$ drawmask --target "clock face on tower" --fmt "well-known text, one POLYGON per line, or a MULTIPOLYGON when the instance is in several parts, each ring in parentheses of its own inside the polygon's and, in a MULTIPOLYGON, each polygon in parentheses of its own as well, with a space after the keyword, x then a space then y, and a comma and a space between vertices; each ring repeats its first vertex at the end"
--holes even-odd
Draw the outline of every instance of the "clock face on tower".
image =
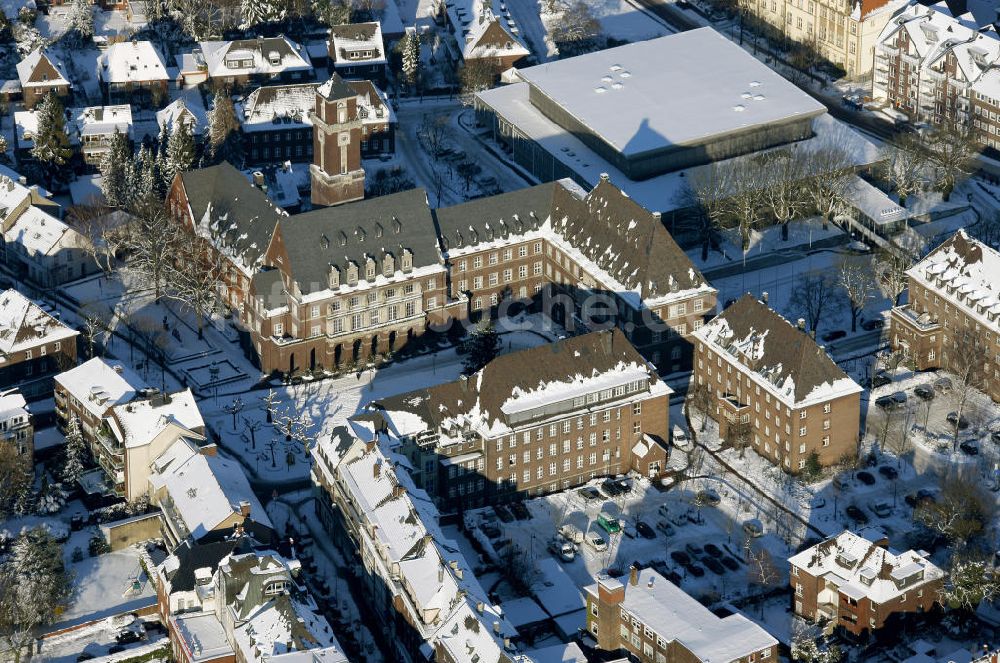
POLYGON ((342 132, 338 134, 338 146, 349 145, 351 141, 350 132, 342 132))

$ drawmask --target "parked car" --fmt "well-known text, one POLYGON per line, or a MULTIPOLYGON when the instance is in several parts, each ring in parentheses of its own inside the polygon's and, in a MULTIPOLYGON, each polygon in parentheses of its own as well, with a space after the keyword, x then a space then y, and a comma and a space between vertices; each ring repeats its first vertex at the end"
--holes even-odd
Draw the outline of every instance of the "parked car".
POLYGON ((719 561, 713 557, 705 556, 700 561, 704 566, 717 575, 722 575, 725 573, 725 569, 719 561))
POLYGON ((652 539, 656 538, 656 534, 653 528, 643 521, 636 521, 635 528, 639 535, 647 539, 652 539))
POLYGON ((946 418, 947 422, 953 426, 957 426, 958 430, 965 430, 970 425, 967 419, 964 415, 960 415, 955 411, 947 413, 946 418))
POLYGON ((636 538, 638 534, 636 530, 633 526, 626 523, 621 525, 621 533, 626 537, 632 539, 636 538))
POLYGON ((578 527, 570 523, 565 523, 560 527, 559 532, 566 540, 576 544, 584 542, 584 532, 578 527))
POLYGON ((719 547, 712 543, 709 543, 704 546, 704 551, 713 558, 720 558, 723 554, 722 550, 719 547))
POLYGON ((685 526, 689 521, 689 513, 684 511, 680 511, 670 516, 670 521, 675 525, 679 527, 685 526))
POLYGON ((892 383, 892 378, 888 372, 883 369, 876 372, 876 373, 871 380, 871 387, 876 388, 892 383))
POLYGON ((505 523, 509 523, 514 521, 514 517, 511 513, 505 506, 501 505, 496 505, 493 507, 497 516, 505 523))
POLYGON ((700 545, 690 542, 685 545, 685 550, 691 555, 695 557, 703 553, 703 549, 700 545))
POLYGON ((868 518, 860 508, 855 505, 850 505, 846 507, 845 512, 850 518, 861 524, 865 524, 868 522, 868 518))
POLYGON ((953 384, 951 379, 947 377, 941 377, 936 379, 934 383, 934 389, 941 393, 947 393, 951 391, 953 387, 953 384))
POLYGON ((662 520, 657 523, 657 529, 661 530, 664 534, 664 535, 669 537, 675 535, 675 530, 673 526, 666 521, 662 520))
POLYGON ((898 471, 893 467, 886 465, 884 465, 878 468, 878 472, 887 479, 894 480, 898 478, 898 471))
POLYGON ((684 567, 687 572, 694 576, 699 578, 704 576, 705 572, 703 568, 697 564, 692 563, 684 567))
POLYGON ((877 516, 881 518, 888 517, 892 512, 891 505, 884 501, 878 501, 870 505, 870 510, 877 516))
POLYGON ((631 492, 632 488, 632 483, 630 479, 623 477, 616 480, 617 484, 621 493, 624 494, 631 492))
POLYGON ((677 447, 682 449, 686 449, 690 447, 691 441, 686 432, 680 426, 673 426, 672 433, 673 444, 677 447))
POLYGON ((675 550, 670 553, 671 559, 676 563, 685 566, 689 565, 691 562, 690 556, 686 552, 679 550, 675 550))
POLYGON ((622 492, 617 482, 612 478, 607 478, 602 482, 601 487, 602 491, 609 497, 613 498, 619 496, 622 492))
POLYGON ((743 531, 749 536, 756 538, 763 535, 764 531, 763 525, 761 521, 757 519, 749 519, 743 523, 743 531))
POLYGON ((866 471, 861 471, 856 474, 856 478, 864 484, 867 485, 874 485, 876 481, 875 477, 870 473, 866 471))
POLYGON ((908 399, 906 392, 902 391, 895 391, 890 397, 900 406, 905 405, 908 399))
POLYGON ((837 340, 846 336, 847 332, 844 330, 834 330, 822 335, 821 339, 825 342, 831 342, 837 340))
POLYGON ((887 410, 895 409, 898 405, 895 399, 890 396, 881 396, 875 400, 875 405, 880 408, 887 410))
POLYGON ((911 507, 915 508, 921 504, 932 503, 936 501, 935 495, 933 490, 922 488, 915 492, 909 494, 904 497, 904 502, 911 507))
POLYGON ((514 516, 519 520, 526 520, 530 519, 531 515, 526 505, 522 502, 516 502, 516 501, 509 504, 510 508, 514 516))
POLYGON ((874 319, 866 320, 861 323, 862 329, 868 331, 872 331, 876 329, 880 329, 884 327, 884 320, 880 318, 876 318, 874 319))
POLYGON ((971 456, 975 456, 979 454, 979 449, 977 445, 972 441, 967 441, 960 442, 959 448, 964 454, 971 456))
POLYGON ((592 486, 584 486, 576 492, 586 501, 600 500, 602 497, 598 489, 592 486))
POLYGON ((597 524, 609 534, 614 534, 620 532, 622 528, 618 519, 609 513, 602 511, 597 518, 597 524))
POLYGON ((936 394, 932 385, 924 383, 917 386, 913 390, 915 395, 924 400, 932 400, 936 394))
POLYGON ((607 550, 607 541, 599 534, 595 532, 592 532, 586 536, 586 543, 597 552, 602 552, 607 550))
POLYGON ((696 495, 696 499, 700 500, 702 504, 709 506, 716 506, 720 503, 721 499, 715 491, 710 489, 700 490, 696 495))
POLYGON ((731 571, 735 571, 739 570, 739 564, 736 559, 728 556, 724 556, 720 561, 725 567, 731 571))
POLYGON ((115 639, 118 644, 129 644, 137 642, 142 639, 142 634, 132 629, 125 629, 120 631, 115 635, 115 639))
POLYGON ((549 543, 549 551, 563 562, 572 562, 575 557, 575 550, 572 543, 563 539, 557 537, 549 543))

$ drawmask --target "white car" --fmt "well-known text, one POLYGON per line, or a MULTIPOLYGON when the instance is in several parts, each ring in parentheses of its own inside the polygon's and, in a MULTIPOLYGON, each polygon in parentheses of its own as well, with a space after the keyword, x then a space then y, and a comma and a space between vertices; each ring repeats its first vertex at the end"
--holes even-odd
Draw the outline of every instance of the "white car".
POLYGON ((679 426, 674 426, 672 432, 673 445, 681 449, 688 449, 691 445, 691 441, 686 432, 679 426))
POLYGON ((571 542, 556 538, 551 541, 549 545, 550 552, 562 561, 567 563, 573 561, 575 557, 575 550, 573 545, 571 542))
POLYGON ((594 532, 587 534, 586 543, 597 552, 602 552, 607 550, 607 542, 601 535, 594 532))

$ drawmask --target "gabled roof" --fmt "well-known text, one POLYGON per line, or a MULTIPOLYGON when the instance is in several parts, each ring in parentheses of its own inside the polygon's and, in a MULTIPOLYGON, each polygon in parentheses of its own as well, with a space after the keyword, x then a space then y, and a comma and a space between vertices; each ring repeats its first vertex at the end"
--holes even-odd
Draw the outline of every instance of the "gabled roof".
POLYGON ((809 402, 820 402, 858 392, 862 390, 805 331, 794 326, 766 305, 748 294, 742 297, 694 334, 700 340, 727 354, 750 371, 760 376, 773 387, 777 395, 788 403, 800 406, 809 402))
POLYGON ((107 410, 115 405, 126 402, 135 397, 137 391, 145 385, 140 377, 127 368, 117 364, 113 365, 101 357, 95 357, 78 366, 57 375, 55 381, 76 398, 89 413, 98 418, 103 416, 107 410))
POLYGON ((436 211, 436 217, 444 251, 454 253, 465 247, 479 246, 486 242, 495 242, 499 245, 504 244, 511 235, 520 235, 539 229, 548 216, 553 203, 553 191, 558 185, 552 182, 496 195, 480 198, 436 211))
POLYGON ((382 37, 381 26, 379 22, 369 22, 330 26, 330 32, 331 38, 329 52, 333 56, 336 63, 347 65, 358 63, 363 64, 374 64, 386 62, 382 37), (371 51, 371 56, 357 59, 349 58, 347 54, 360 50, 371 51))
POLYGON ((149 41, 126 41, 110 45, 100 59, 101 67, 100 73, 103 81, 110 83, 119 83, 153 81, 165 81, 169 80, 164 61, 157 48, 149 41))
POLYGON ((178 122, 182 120, 192 124, 192 133, 197 136, 204 133, 207 127, 207 112, 197 90, 187 91, 195 94, 186 93, 156 113, 157 123, 161 130, 166 126, 170 127, 171 131, 176 131, 178 122))
POLYGON ((961 303, 971 315, 976 317, 989 327, 997 326, 996 318, 1000 315, 1000 253, 970 236, 964 229, 960 229, 906 272, 909 276, 921 280, 930 288, 939 291, 944 296, 961 303))
POLYGON ((312 70, 311 63, 300 45, 283 36, 267 38, 247 39, 228 41, 215 41, 201 42, 200 45, 209 75, 213 77, 255 74, 277 74, 285 71, 312 70), (230 67, 226 62, 253 60, 252 65, 248 67, 230 67))
POLYGON ((279 219, 287 215, 272 203, 265 193, 251 184, 242 173, 226 161, 214 166, 185 172, 180 175, 192 212, 197 233, 211 240, 214 245, 249 272, 257 267, 267 248, 279 219))
POLYGON ((73 338, 80 333, 64 325, 13 288, 0 293, 0 366, 4 363, 5 357, 13 353, 34 348, 40 345, 73 338))
POLYGON ((112 419, 111 426, 113 431, 122 443, 129 448, 147 445, 168 426, 174 424, 200 437, 205 424, 190 388, 169 395, 157 395, 150 398, 138 399, 114 406, 111 415, 112 419))
POLYGON ((648 211, 611 183, 608 178, 603 177, 595 188, 581 197, 578 188, 561 185, 555 188, 551 214, 552 228, 586 258, 617 281, 625 290, 633 292, 644 301, 672 298, 698 290, 712 291, 706 280, 676 243, 662 223, 659 213, 648 211))
POLYGON ((237 106, 237 114, 245 131, 254 129, 259 126, 263 128, 272 128, 278 124, 298 124, 304 126, 312 126, 310 113, 315 107, 317 83, 307 83, 303 84, 267 86, 259 87, 244 98, 237 106))
POLYGON ((359 280, 364 280, 366 260, 370 256, 376 261, 378 278, 382 278, 382 258, 390 253, 395 259, 398 270, 404 248, 412 253, 413 269, 441 265, 442 261, 438 247, 433 219, 424 189, 417 188, 398 193, 308 212, 280 219, 276 235, 282 240, 288 255, 288 269, 304 294, 326 290, 328 286, 329 265, 336 265, 341 271, 341 283, 346 283, 346 271, 351 260, 359 266, 359 280))
POLYGON ((52 59, 42 47, 38 47, 30 53, 16 65, 18 78, 23 88, 41 85, 48 87, 62 85, 71 85, 61 62, 52 59), (54 72, 55 76, 51 76, 54 72))

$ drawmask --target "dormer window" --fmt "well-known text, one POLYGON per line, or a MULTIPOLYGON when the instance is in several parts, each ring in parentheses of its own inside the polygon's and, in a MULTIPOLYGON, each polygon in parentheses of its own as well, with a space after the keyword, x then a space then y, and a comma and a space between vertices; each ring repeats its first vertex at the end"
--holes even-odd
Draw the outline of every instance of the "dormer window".
POLYGON ((351 287, 357 285, 358 281, 358 266, 352 261, 347 268, 347 273, 348 283, 351 287))
POLYGON ((264 592, 264 596, 273 596, 282 594, 291 587, 290 583, 285 580, 281 580, 277 581, 272 581, 265 585, 264 592))
POLYGON ((402 256, 402 270, 405 274, 412 270, 412 254, 409 249, 404 249, 402 256))
POLYGON ((390 277, 393 275, 395 268, 394 259, 392 255, 386 254, 383 259, 382 268, 382 272, 385 277, 390 277))
POLYGON ((339 287, 340 283, 340 272, 339 268, 335 265, 330 264, 328 271, 328 285, 331 289, 335 289, 339 287))
POLYGON ((376 263, 370 256, 366 261, 366 279, 370 281, 375 279, 376 272, 376 263))

